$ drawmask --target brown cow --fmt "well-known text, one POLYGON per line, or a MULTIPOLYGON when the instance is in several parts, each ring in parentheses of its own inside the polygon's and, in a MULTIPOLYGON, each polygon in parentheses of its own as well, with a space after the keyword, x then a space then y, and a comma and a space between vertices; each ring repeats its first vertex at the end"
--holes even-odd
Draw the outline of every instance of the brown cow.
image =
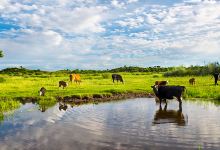
POLYGON ((167 85, 168 83, 168 81, 155 81, 155 85, 161 86, 162 85, 167 85))
POLYGON ((79 83, 80 85, 81 79, 80 74, 70 74, 69 78, 70 76, 70 80, 71 84, 73 80, 75 83, 79 83))
POLYGON ((195 78, 191 78, 190 80, 189 78, 189 84, 191 85, 195 85, 195 78))

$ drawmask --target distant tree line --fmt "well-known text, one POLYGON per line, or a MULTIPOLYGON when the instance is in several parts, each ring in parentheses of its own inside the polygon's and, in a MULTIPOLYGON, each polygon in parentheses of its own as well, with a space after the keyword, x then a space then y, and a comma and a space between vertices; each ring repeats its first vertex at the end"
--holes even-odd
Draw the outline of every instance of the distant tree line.
POLYGON ((27 69, 21 66, 17 68, 7 68, 0 71, 0 74, 4 74, 19 75, 42 75, 42 74, 46 75, 50 74, 48 75, 54 74, 52 75, 67 74, 73 73, 88 74, 105 73, 125 72, 155 72, 159 73, 160 72, 164 72, 169 71, 173 69, 173 67, 169 67, 169 68, 157 66, 144 68, 142 67, 138 67, 126 66, 112 69, 100 70, 82 70, 78 69, 72 70, 68 69, 64 70, 60 70, 51 72, 47 71, 42 71, 38 69, 37 70, 33 70, 27 69))
POLYGON ((173 70, 165 72, 163 75, 167 77, 170 76, 201 76, 210 75, 216 72, 219 73, 220 73, 220 64, 217 62, 213 62, 215 63, 210 63, 204 66, 194 66, 186 67, 182 66, 173 68, 173 70))
POLYGON ((198 76, 202 76, 212 74, 215 72, 220 72, 220 64, 217 62, 213 62, 215 63, 211 63, 204 66, 194 66, 186 67, 182 66, 176 67, 165 67, 157 66, 149 67, 143 68, 145 67, 129 66, 125 66, 117 68, 112 69, 100 70, 82 70, 78 69, 72 70, 68 69, 64 70, 52 71, 54 72, 46 71, 42 71, 38 69, 37 70, 33 70, 27 69, 21 66, 17 68, 7 68, 0 71, 0 74, 19 75, 17 76, 24 75, 28 75, 45 76, 45 77, 49 75, 58 76, 60 75, 73 73, 86 74, 106 73, 126 72, 146 72, 163 73, 163 75, 167 77, 172 76, 194 76, 192 75, 198 76))

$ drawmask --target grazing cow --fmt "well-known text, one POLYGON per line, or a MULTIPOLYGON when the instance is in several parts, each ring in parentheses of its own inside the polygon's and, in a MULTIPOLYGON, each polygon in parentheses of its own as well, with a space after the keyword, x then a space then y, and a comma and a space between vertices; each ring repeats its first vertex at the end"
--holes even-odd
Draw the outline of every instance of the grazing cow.
POLYGON ((79 83, 80 85, 81 79, 80 74, 70 74, 69 78, 70 76, 70 80, 71 84, 73 80, 75 83, 79 83))
POLYGON ((191 78, 190 80, 189 78, 189 84, 194 85, 195 85, 195 78, 191 78))
POLYGON ((59 81, 59 87, 61 87, 62 85, 63 89, 68 86, 68 83, 64 81, 59 81))
POLYGON ((152 87, 155 94, 159 99, 160 103, 160 107, 161 105, 162 100, 165 100, 166 104, 167 104, 166 98, 167 99, 173 99, 175 96, 179 102, 179 108, 181 108, 182 104, 182 100, 181 100, 183 92, 185 91, 185 86, 161 86, 153 85, 155 86, 150 86, 152 87))
POLYGON ((40 96, 45 96, 46 90, 43 86, 39 91, 40 96))
POLYGON ((167 85, 168 83, 168 81, 155 81, 155 85, 161 86, 162 85, 167 85))
POLYGON ((184 116, 182 112, 182 109, 174 110, 167 110, 167 106, 166 104, 163 110, 161 106, 160 106, 159 110, 157 110, 154 116, 153 124, 158 124, 173 123, 178 124, 176 125, 182 126, 186 125, 187 121, 184 116))
POLYGON ((118 80, 119 81, 123 83, 123 80, 121 75, 117 74, 112 74, 112 79, 114 84, 115 79, 116 80, 118 84, 118 80))
POLYGON ((218 81, 220 74, 216 72, 216 73, 213 74, 214 78, 215 85, 218 85, 217 81, 218 81))

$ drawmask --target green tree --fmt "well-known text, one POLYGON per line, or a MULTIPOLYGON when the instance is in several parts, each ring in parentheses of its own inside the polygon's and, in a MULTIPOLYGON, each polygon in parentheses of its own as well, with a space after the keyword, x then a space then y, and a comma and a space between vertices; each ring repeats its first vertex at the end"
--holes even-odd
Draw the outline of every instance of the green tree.
POLYGON ((0 57, 3 57, 4 56, 2 51, 0 49, 0 57))

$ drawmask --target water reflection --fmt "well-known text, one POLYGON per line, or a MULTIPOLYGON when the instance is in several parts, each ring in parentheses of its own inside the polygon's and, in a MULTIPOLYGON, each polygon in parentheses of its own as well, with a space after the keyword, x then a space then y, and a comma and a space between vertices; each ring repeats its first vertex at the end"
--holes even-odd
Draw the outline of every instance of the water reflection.
POLYGON ((178 103, 175 101, 170 101, 168 106, 159 107, 155 104, 154 99, 129 99, 131 100, 103 103, 96 105, 90 104, 81 106, 75 105, 73 109, 71 104, 63 103, 56 103, 53 107, 51 102, 42 102, 41 105, 29 103, 22 106, 14 112, 13 118, 5 119, 0 125, 0 149, 8 150, 15 149, 34 149, 38 150, 45 149, 64 149, 66 150, 79 149, 163 149, 200 149, 219 149, 220 145, 220 122, 219 118, 220 108, 213 103, 206 103, 187 101, 183 101, 183 109, 177 109, 178 103), (44 112, 39 111, 39 108, 43 108, 44 112), (189 114, 189 122, 187 116, 189 114))
POLYGON ((61 111, 62 110, 66 111, 68 107, 66 103, 59 102, 59 110, 61 111))
POLYGON ((157 110, 154 116, 153 124, 161 124, 170 123, 174 123, 180 126, 185 126, 187 123, 186 117, 183 115, 182 111, 182 107, 181 107, 177 110, 171 110, 173 109, 167 110, 167 106, 166 104, 162 110, 162 106, 160 104, 159 110, 157 110))

